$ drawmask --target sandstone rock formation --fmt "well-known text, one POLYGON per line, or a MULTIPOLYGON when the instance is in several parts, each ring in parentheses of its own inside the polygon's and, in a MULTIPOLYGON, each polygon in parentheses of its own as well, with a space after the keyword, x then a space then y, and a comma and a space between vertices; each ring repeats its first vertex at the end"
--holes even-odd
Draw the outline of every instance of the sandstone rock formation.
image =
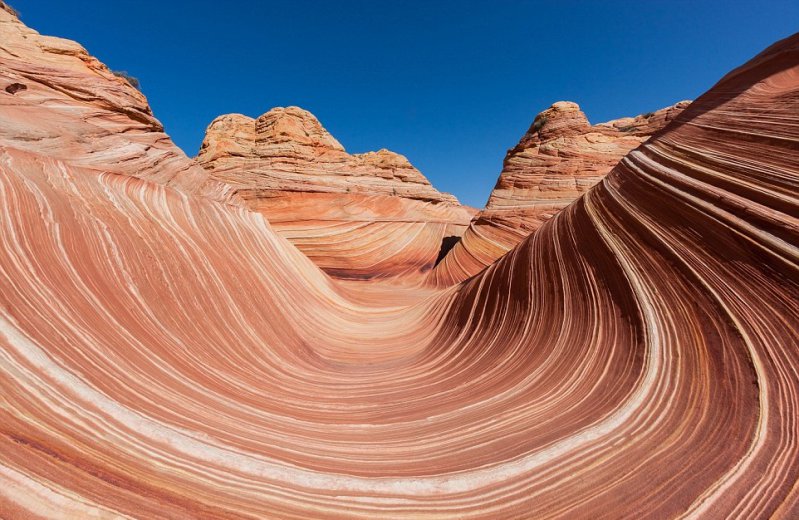
POLYGON ((577 104, 570 102, 559 102, 537 115, 530 128, 517 145, 508 151, 500 176, 484 210, 479 213, 461 239, 436 267, 429 277, 435 284, 448 285, 462 281, 487 267, 598 182, 630 151, 638 146, 676 117, 690 102, 684 101, 672 106, 633 118, 624 118, 592 126, 577 104))
MULTIPOLYGON (((0 91, 0 504, 1 518, 594 518, 795 518, 799 516, 799 328, 799 67, 798 35, 776 44, 728 75, 674 119, 664 130, 629 154, 601 181, 496 262, 466 282, 446 289, 386 287, 382 282, 356 283, 333 280, 271 229, 263 215, 213 199, 182 184, 191 166, 164 138, 138 148, 160 132, 124 122, 116 106, 94 95, 81 99, 47 85, 64 84, 69 66, 97 94, 116 81, 99 66, 94 76, 78 65, 75 54, 15 52, 7 38, 0 50, 2 82, 27 84, 27 91, 0 91), (132 153, 142 172, 119 160, 120 153, 132 153), (63 138, 50 134, 53 120, 60 123, 63 138), (136 154, 104 144, 126 143, 136 154), (95 133, 71 143, 94 123, 95 133), (18 100, 34 93, 42 104, 18 100)), ((6 11, 0 11, 0 33, 22 30, 6 11)), ((137 99, 123 84, 108 101, 137 99)))
POLYGON ((228 196, 214 183, 208 183, 207 174, 174 146, 158 120, 154 118, 144 96, 127 81, 116 75, 75 42, 50 36, 43 36, 23 25, 7 6, 0 10, 0 87, 0 109, 3 115, 3 123, 0 127, 0 140, 13 143, 16 148, 63 161, 78 166, 139 177, 194 192, 208 191, 221 200, 228 196))
POLYGON ((438 192, 429 182, 405 157, 387 150, 350 155, 311 113, 297 107, 277 107, 255 119, 237 114, 221 116, 210 124, 197 159, 216 181, 226 184, 248 207, 265 215, 277 232, 287 238, 316 263, 332 275, 348 278, 370 278, 415 274, 432 268, 446 238, 461 236, 472 217, 474 211, 460 205, 453 195, 438 192))

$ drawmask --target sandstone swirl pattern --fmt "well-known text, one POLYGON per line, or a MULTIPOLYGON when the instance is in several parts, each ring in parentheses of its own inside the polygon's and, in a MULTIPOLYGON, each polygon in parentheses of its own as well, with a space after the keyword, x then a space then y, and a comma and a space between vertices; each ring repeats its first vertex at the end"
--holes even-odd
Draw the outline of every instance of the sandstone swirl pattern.
POLYGON ((631 118, 623 118, 592 126, 576 103, 561 101, 537 115, 531 126, 516 146, 507 152, 503 168, 486 206, 474 219, 462 237, 430 274, 429 279, 433 284, 445 286, 460 282, 481 271, 515 246, 545 222, 595 185, 628 153, 661 129, 688 105, 687 101, 650 113, 631 118))
MULTIPOLYGON (((664 131, 627 156, 605 179, 480 274, 447 289, 387 289, 379 283, 336 282, 212 180, 179 175, 193 171, 157 127, 142 129, 131 111, 129 125, 105 97, 77 95, 68 82, 53 88, 43 77, 63 78, 75 55, 61 55, 45 65, 11 36, 19 23, 1 10, 0 86, 22 81, 28 90, 0 94, 4 133, 0 139, 0 514, 8 518, 647 518, 796 518, 799 513, 799 337, 799 154, 799 35, 779 43, 729 75, 677 117, 664 131), (97 124, 96 140, 68 129, 37 144, 14 131, 46 127, 53 118, 72 113, 97 124), (143 168, 124 171, 117 166, 125 139, 143 168)), ((101 69, 73 69, 75 83, 95 93, 118 83, 101 69)), ((42 38, 28 32, 25 43, 42 38)))

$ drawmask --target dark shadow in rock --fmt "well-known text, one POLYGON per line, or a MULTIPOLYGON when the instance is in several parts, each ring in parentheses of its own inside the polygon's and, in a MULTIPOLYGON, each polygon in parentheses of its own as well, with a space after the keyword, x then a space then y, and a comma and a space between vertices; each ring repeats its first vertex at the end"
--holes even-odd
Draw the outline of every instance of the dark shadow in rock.
POLYGON ((17 92, 21 90, 27 90, 27 86, 25 84, 19 83, 13 83, 5 87, 5 91, 13 95, 17 92))
POLYGON ((434 265, 438 265, 452 248, 460 241, 461 237, 459 236, 449 236, 443 238, 441 244, 440 250, 437 258, 434 265))

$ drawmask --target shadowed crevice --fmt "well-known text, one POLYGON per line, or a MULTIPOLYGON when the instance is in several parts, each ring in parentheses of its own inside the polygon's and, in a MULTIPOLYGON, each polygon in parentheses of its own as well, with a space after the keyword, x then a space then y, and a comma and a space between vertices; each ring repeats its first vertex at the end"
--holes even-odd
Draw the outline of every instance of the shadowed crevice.
POLYGON ((452 248, 460 241, 461 237, 459 236, 449 236, 443 238, 441 244, 439 253, 435 262, 435 265, 438 265, 452 248))

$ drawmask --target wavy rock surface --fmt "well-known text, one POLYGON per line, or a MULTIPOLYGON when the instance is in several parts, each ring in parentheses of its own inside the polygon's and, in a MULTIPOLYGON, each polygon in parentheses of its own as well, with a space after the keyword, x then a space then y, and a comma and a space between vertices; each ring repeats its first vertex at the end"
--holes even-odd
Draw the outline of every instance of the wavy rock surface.
MULTIPOLYGON (((262 215, 116 170, 116 155, 85 165, 5 133, 0 142, 0 514, 4 518, 673 518, 796 518, 799 513, 799 349, 799 125, 799 35, 777 44, 726 77, 683 112, 664 131, 628 155, 606 178, 478 276, 448 289, 389 289, 381 283, 335 282, 272 230, 262 215)), ((31 113, 28 127, 48 126, 44 106, 31 113)), ((151 147, 141 161, 147 165, 163 152, 151 147)))
POLYGON ((537 115, 531 126, 516 146, 508 151, 501 173, 486 206, 471 223, 461 239, 436 267, 429 277, 433 283, 446 286, 462 281, 482 270, 518 244, 526 237, 600 181, 626 154, 644 142, 678 115, 690 102, 684 101, 663 109, 633 118, 624 118, 592 126, 576 103, 561 101, 537 115))
POLYGON ((197 159, 214 179, 229 186, 250 208, 266 216, 276 231, 288 239, 329 274, 346 278, 371 278, 418 274, 433 268, 445 239, 460 236, 469 224, 474 211, 460 205, 453 195, 438 192, 429 182, 405 157, 387 150, 350 155, 311 113, 296 107, 277 107, 256 119, 237 114, 221 116, 210 124, 197 159))

